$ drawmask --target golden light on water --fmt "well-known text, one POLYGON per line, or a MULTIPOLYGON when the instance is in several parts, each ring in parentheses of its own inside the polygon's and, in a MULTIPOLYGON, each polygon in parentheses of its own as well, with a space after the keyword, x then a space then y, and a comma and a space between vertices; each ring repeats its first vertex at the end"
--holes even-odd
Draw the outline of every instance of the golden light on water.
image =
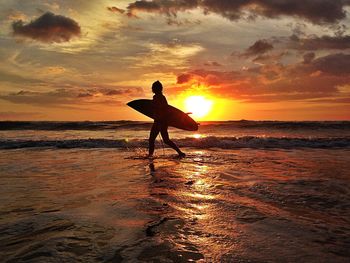
POLYGON ((193 134, 193 138, 194 138, 198 139, 204 137, 200 134, 193 134))
POLYGON ((201 118, 206 116, 211 111, 213 103, 211 100, 209 100, 202 96, 191 96, 185 99, 185 107, 187 112, 191 112, 193 117, 197 118, 201 118))

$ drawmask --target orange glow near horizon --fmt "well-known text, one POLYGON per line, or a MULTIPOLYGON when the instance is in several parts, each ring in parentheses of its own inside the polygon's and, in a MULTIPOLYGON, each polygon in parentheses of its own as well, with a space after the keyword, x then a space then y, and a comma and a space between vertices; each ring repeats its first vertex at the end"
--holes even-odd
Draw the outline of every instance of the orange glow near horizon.
POLYGON ((210 100, 202 96, 190 96, 185 99, 185 107, 187 112, 191 112, 193 117, 198 118, 202 118, 208 115, 210 112, 212 108, 213 102, 210 100))
POLYGON ((170 100, 168 103, 176 107, 184 112, 193 112, 189 116, 196 121, 213 121, 227 119, 234 119, 235 117, 228 116, 228 109, 230 109, 230 115, 235 115, 239 116, 240 110, 239 104, 237 101, 227 100, 226 98, 216 97, 212 94, 208 92, 206 87, 201 85, 195 87, 193 86, 186 91, 176 96, 176 99, 170 100))

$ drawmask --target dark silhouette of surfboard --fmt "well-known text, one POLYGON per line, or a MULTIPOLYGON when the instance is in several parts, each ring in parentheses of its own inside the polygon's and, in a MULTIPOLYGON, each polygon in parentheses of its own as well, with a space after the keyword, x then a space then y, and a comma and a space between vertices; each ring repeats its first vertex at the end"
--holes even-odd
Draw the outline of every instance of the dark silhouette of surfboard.
MULTIPOLYGON (((190 117, 185 113, 178 109, 172 106, 168 105, 167 119, 168 125, 174 127, 185 130, 192 131, 197 131, 198 129, 198 123, 197 123, 190 117)), ((138 99, 140 100, 135 100, 128 103, 126 104, 129 106, 139 112, 153 119, 154 119, 153 103, 152 100, 146 99, 138 99)))

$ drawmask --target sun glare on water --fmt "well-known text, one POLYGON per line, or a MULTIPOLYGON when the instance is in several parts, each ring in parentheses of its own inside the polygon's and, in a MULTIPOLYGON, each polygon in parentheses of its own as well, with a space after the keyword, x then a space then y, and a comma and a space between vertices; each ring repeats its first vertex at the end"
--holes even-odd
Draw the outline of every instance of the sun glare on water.
POLYGON ((193 117, 197 118, 201 118, 206 116, 210 111, 212 107, 212 101, 207 99, 202 96, 189 96, 185 101, 186 112, 191 112, 193 117))

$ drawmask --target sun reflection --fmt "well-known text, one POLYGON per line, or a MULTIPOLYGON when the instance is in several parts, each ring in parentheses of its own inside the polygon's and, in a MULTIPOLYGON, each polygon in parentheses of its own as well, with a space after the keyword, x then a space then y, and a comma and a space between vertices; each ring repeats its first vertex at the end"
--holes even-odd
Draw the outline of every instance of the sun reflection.
POLYGON ((214 196, 210 194, 193 193, 192 193, 189 193, 186 195, 197 199, 211 200, 214 199, 214 196))
POLYGON ((199 210, 204 210, 208 208, 210 206, 207 204, 192 204, 192 208, 193 207, 199 210))
POLYGON ((198 139, 203 137, 203 135, 199 134, 195 134, 191 135, 194 136, 192 137, 198 139))

